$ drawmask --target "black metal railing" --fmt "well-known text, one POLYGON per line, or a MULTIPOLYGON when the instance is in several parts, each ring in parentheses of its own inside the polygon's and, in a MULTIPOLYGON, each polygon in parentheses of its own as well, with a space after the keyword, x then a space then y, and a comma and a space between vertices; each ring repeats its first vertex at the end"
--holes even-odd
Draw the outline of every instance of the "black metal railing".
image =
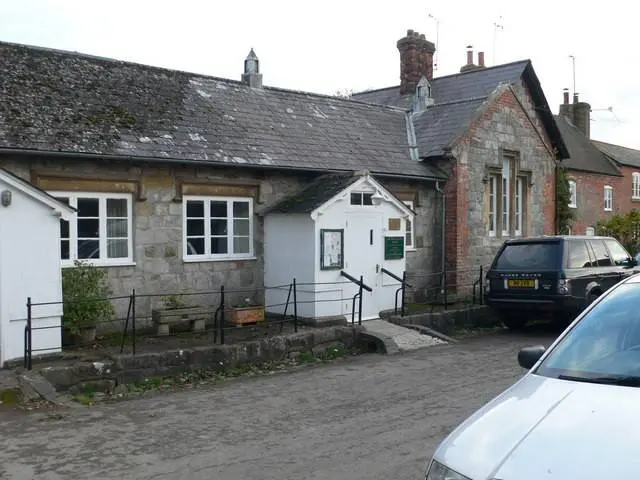
POLYGON ((398 294, 402 291, 401 304, 401 316, 405 315, 406 296, 405 294, 407 285, 411 289, 412 285, 406 282, 406 271, 404 271, 402 277, 396 275, 383 267, 380 271, 384 274, 386 274, 397 281, 401 283, 401 286, 396 290, 395 295, 394 314, 398 314, 398 294))
POLYGON ((352 324, 356 323, 355 322, 355 303, 358 298, 358 325, 361 325, 362 321, 362 310, 363 298, 362 296, 363 290, 368 290, 366 291, 372 292, 372 288, 367 285, 363 282, 363 276, 361 275, 359 280, 344 271, 340 271, 340 275, 346 278, 350 281, 358 285, 359 289, 352 299, 352 324))

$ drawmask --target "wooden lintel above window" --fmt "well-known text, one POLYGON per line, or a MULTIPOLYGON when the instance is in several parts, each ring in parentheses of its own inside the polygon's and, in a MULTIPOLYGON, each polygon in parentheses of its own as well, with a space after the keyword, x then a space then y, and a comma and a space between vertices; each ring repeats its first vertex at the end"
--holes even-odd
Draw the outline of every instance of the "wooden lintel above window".
POLYGON ((77 191, 103 193, 131 193, 139 200, 145 200, 142 190, 140 181, 134 179, 118 177, 109 177, 95 178, 95 176, 50 174, 31 170, 31 183, 46 191, 77 191))
POLYGON ((414 203, 414 207, 419 207, 418 201, 419 197, 417 190, 390 190, 399 200, 404 201, 411 201, 414 203))
POLYGON ((196 180, 178 179, 177 184, 176 193, 173 200, 177 202, 181 202, 184 195, 212 196, 233 197, 253 197, 257 203, 262 203, 260 200, 260 181, 217 180, 216 181, 208 180, 196 180))

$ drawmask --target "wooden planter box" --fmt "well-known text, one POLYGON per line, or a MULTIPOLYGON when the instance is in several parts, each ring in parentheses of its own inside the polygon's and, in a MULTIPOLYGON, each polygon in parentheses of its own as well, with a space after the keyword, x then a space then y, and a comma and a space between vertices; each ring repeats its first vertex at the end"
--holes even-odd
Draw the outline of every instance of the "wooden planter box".
POLYGON ((232 324, 240 326, 246 324, 262 323, 265 319, 265 306, 250 306, 248 307, 232 307, 230 311, 230 320, 232 324))

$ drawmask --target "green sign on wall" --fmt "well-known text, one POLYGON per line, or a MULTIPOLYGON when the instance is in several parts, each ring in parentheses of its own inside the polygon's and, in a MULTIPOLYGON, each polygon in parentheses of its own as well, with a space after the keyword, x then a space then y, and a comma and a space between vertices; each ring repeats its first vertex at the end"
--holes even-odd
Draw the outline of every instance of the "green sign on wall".
POLYGON ((384 249, 385 256, 385 260, 393 260, 400 259, 404 258, 404 237, 398 236, 385 236, 384 249))

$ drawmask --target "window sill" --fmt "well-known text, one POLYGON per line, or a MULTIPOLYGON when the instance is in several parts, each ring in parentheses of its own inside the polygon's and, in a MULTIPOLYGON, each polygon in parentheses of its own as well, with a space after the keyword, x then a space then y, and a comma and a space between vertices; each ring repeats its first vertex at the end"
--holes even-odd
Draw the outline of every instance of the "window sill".
POLYGON ((572 204, 568 205, 568 207, 573 209, 577 209, 577 204, 575 205, 570 205, 572 204))
POLYGON ((412 247, 411 248, 407 248, 406 247, 405 252, 415 252, 419 249, 412 247))
POLYGON ((607 212, 612 212, 613 210, 614 209, 609 209, 605 208, 604 211, 607 212))
POLYGON ((183 257, 183 263, 194 263, 217 262, 226 262, 249 261, 256 261, 258 257, 252 256, 250 257, 224 257, 220 258, 198 257, 195 258, 191 257, 183 257))
MULTIPOLYGON (((86 260, 86 263, 92 266, 101 268, 114 267, 136 267, 136 262, 128 260, 120 261, 122 262, 111 262, 93 261, 86 260)), ((75 266, 73 262, 69 263, 67 261, 63 261, 62 268, 74 268, 75 266)))

